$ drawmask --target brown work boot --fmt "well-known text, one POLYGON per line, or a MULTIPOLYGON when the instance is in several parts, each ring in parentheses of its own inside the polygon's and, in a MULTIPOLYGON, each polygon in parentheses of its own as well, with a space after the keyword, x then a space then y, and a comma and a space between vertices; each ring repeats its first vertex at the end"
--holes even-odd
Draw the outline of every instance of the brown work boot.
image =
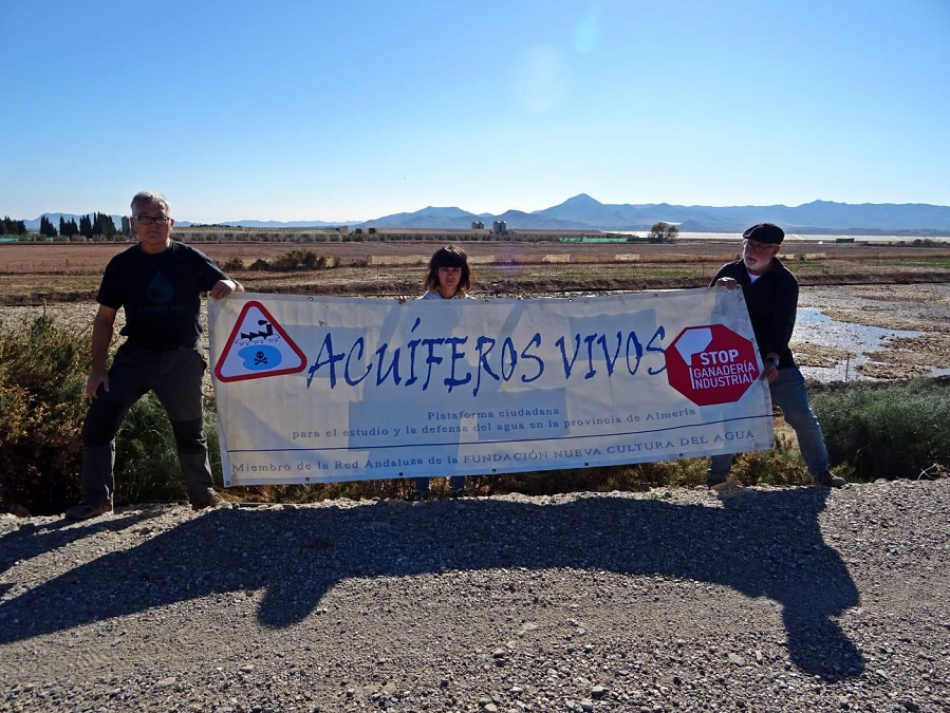
POLYGON ((839 488, 847 484, 847 481, 843 478, 834 474, 829 470, 825 470, 814 477, 815 485, 820 487, 839 488))
POLYGON ((191 503, 194 510, 197 511, 212 508, 230 507, 230 503, 215 491, 209 489, 207 496, 197 500, 193 500, 191 503))
POLYGON ((113 505, 111 501, 100 501, 95 503, 81 503, 71 507, 66 510, 65 515, 66 519, 79 521, 91 519, 107 513, 111 514, 113 511, 113 505))

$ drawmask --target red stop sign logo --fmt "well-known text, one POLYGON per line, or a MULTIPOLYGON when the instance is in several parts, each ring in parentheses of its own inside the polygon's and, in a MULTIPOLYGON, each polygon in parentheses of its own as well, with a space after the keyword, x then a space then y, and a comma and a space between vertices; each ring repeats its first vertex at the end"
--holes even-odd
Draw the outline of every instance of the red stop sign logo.
POLYGON ((720 324, 685 328, 665 351, 669 385, 699 406, 733 403, 739 400, 760 375, 755 346, 752 341, 720 324))

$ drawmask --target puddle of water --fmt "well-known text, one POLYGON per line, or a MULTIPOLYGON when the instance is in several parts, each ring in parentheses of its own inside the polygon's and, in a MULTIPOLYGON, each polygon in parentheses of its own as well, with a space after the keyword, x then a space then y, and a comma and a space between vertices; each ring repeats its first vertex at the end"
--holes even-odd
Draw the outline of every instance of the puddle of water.
POLYGON ((891 339, 920 336, 919 332, 904 330, 893 330, 839 321, 832 319, 817 309, 811 308, 800 308, 797 313, 797 318, 793 341, 817 344, 853 352, 855 357, 841 362, 830 368, 820 367, 801 367, 802 374, 807 378, 824 382, 837 381, 872 380, 857 371, 855 367, 868 361, 865 353, 883 350, 891 339))

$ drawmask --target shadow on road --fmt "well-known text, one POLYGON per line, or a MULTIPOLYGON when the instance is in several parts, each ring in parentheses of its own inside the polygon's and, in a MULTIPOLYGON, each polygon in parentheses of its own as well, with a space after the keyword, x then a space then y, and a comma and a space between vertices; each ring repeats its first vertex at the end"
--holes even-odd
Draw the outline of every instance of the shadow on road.
MULTIPOLYGON (((0 573, 4 572, 15 564, 24 562, 46 552, 66 546, 98 532, 107 531, 118 532, 148 520, 160 514, 157 510, 143 510, 109 519, 101 519, 78 524, 64 519, 38 526, 30 524, 24 526, 16 533, 0 541, 5 545, 0 550, 0 573)), ((4 595, 13 585, 0 583, 0 596, 4 595)))
MULTIPOLYGON (((723 500, 723 506, 679 505, 658 500, 591 496, 556 505, 490 500, 429 503, 414 507, 378 506, 216 510, 159 534, 131 549, 102 556, 0 605, 0 645, 216 593, 266 589, 257 617, 264 627, 285 628, 307 618, 330 588, 347 578, 401 577, 440 571, 523 567, 531 569, 568 568, 605 570, 627 575, 656 575, 723 585, 749 597, 770 597, 782 606, 789 654, 801 671, 833 680, 857 676, 864 668, 863 657, 834 619, 859 603, 858 591, 838 553, 824 543, 818 522, 828 491, 804 488, 779 491, 753 491, 723 500)), ((37 546, 55 546, 60 540, 27 532, 3 537, 3 566, 36 554, 37 546)))

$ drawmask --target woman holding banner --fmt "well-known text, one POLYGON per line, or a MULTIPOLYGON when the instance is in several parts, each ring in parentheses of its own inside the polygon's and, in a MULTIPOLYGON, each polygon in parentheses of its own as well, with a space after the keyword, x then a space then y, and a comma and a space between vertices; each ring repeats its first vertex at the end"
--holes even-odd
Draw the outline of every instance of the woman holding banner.
MULTIPOLYGON (((471 272, 468 262, 467 254, 459 247, 452 245, 447 245, 434 253, 429 262, 427 274, 424 283, 426 291, 418 300, 473 299, 468 293, 471 283, 471 272)), ((414 478, 413 499, 424 499, 428 497, 430 485, 428 477, 414 478)), ((449 482, 451 496, 458 496, 464 494, 465 486, 465 476, 451 476, 449 482)))

